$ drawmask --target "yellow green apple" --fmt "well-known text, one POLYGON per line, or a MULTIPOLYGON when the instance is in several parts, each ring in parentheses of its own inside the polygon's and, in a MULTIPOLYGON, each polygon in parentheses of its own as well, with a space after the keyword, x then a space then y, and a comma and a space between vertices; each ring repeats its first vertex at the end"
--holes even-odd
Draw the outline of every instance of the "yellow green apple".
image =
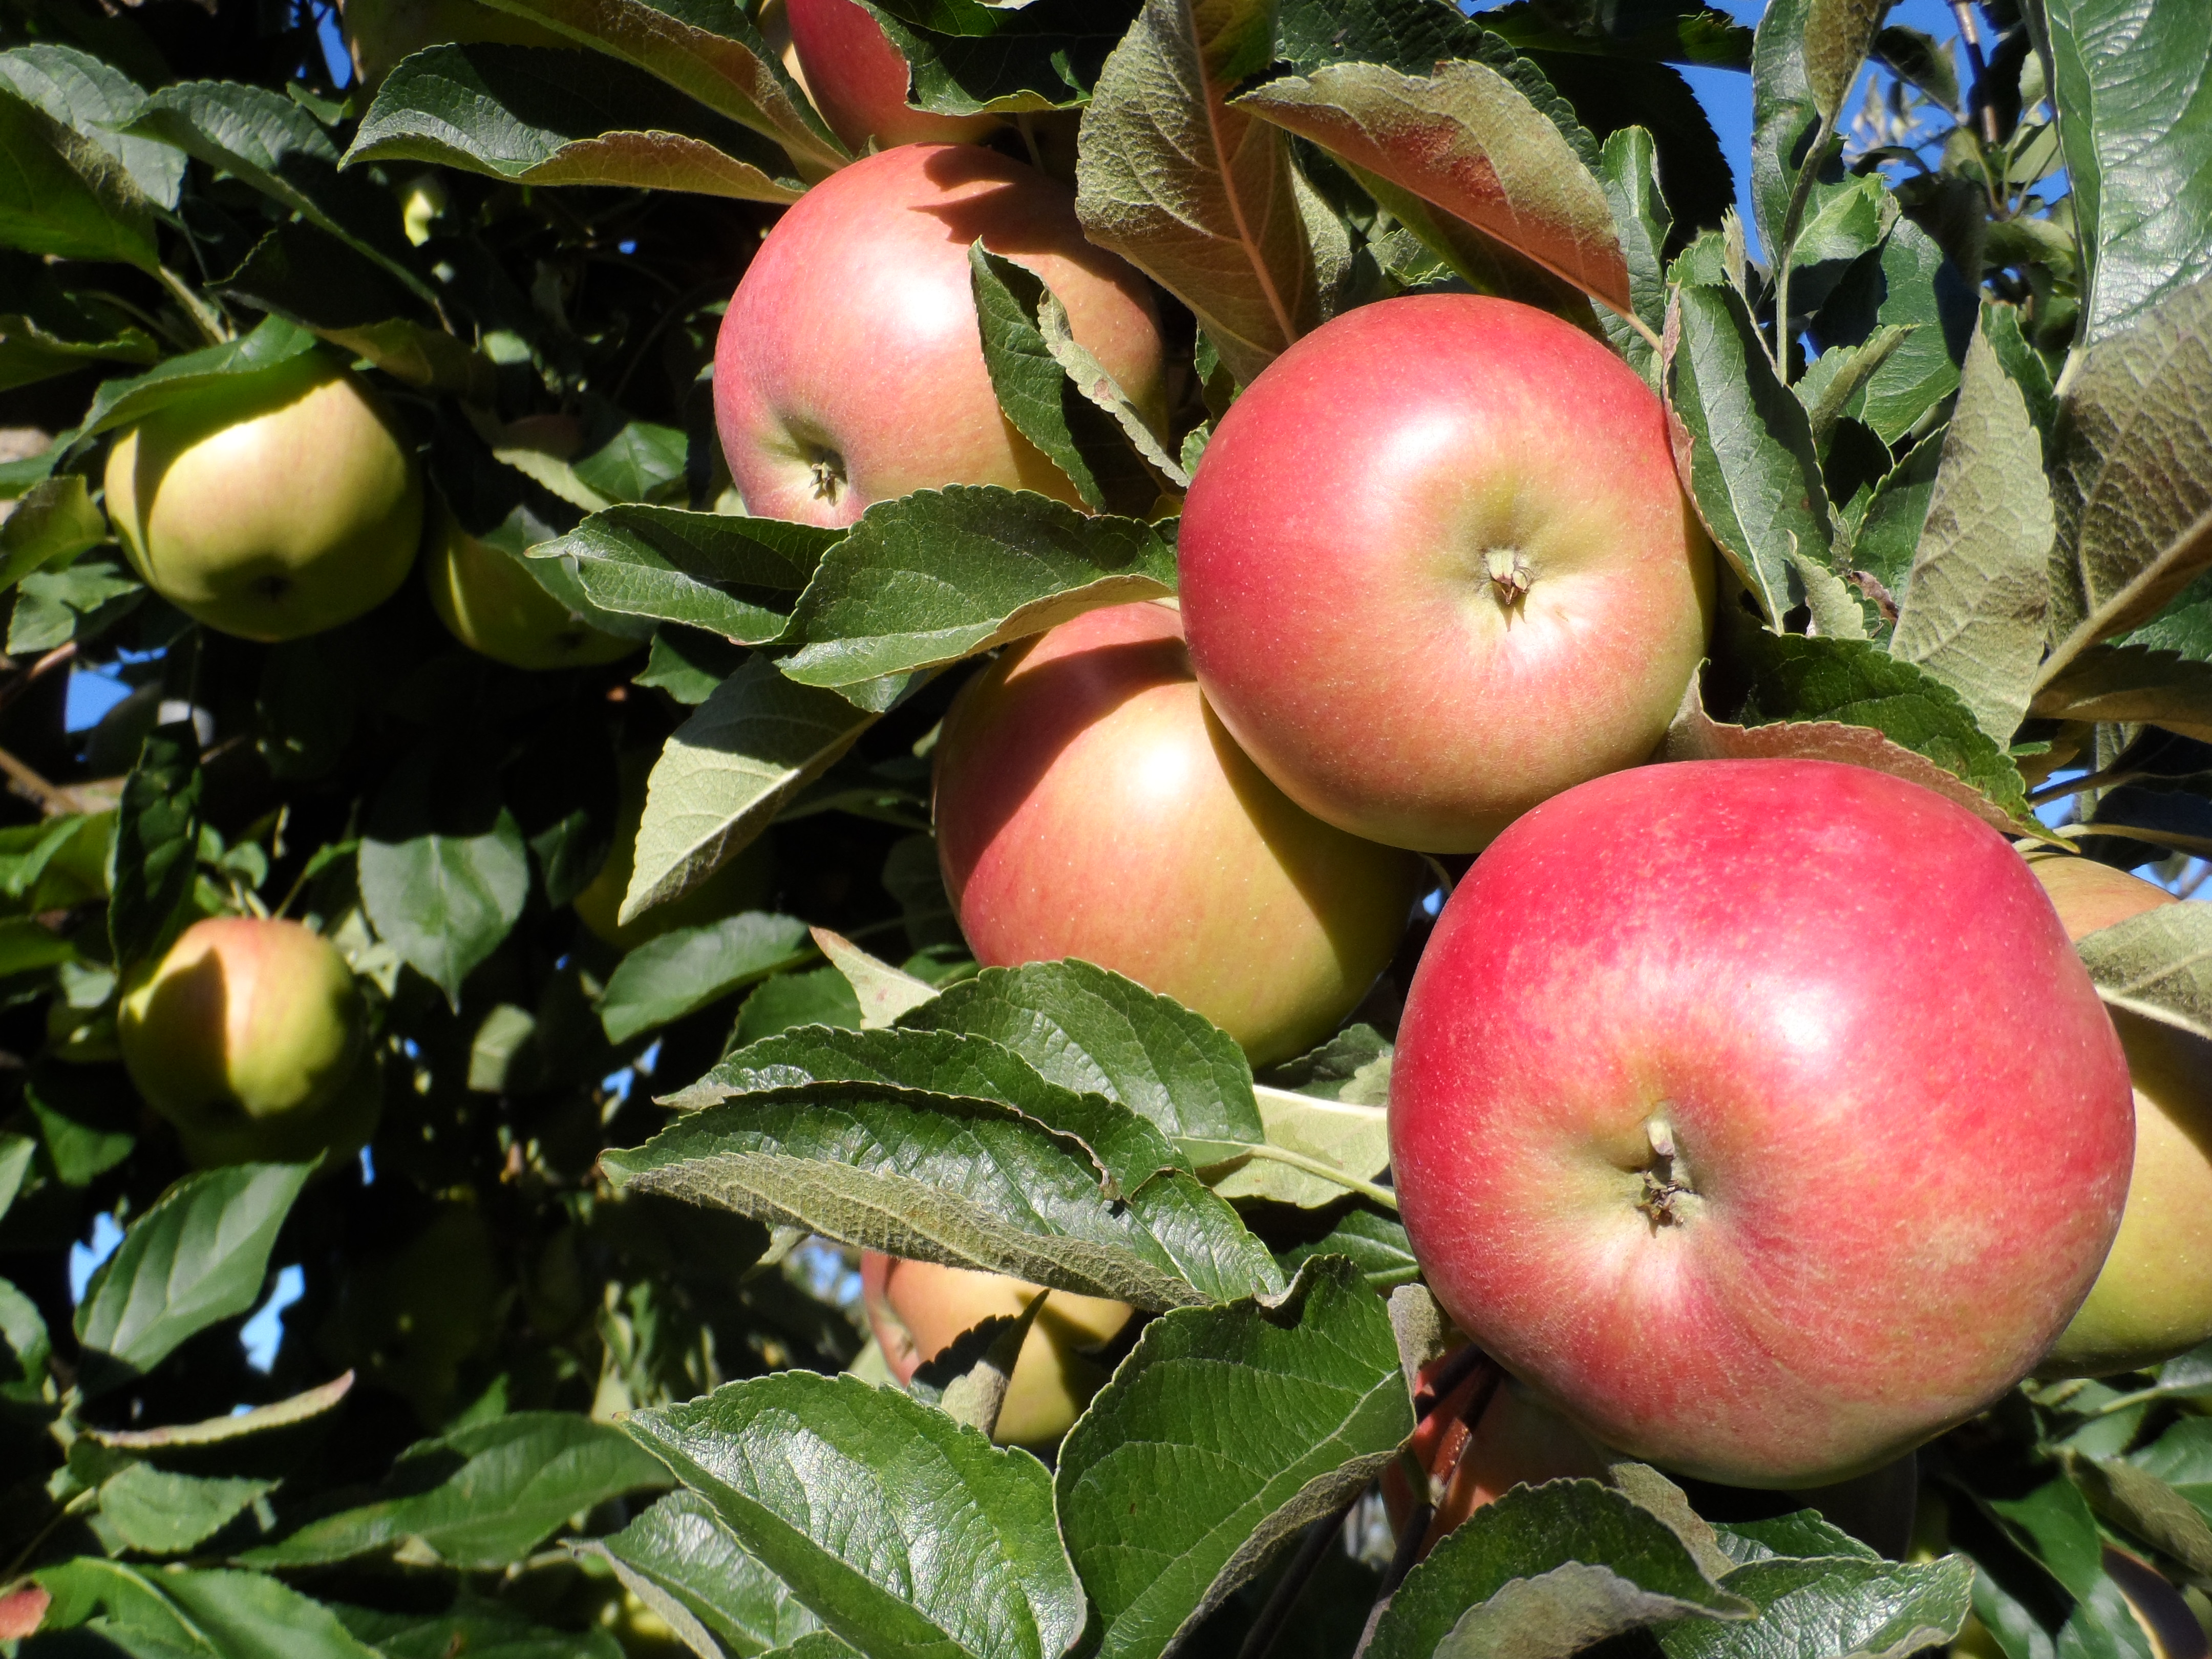
POLYGON ((605 664, 634 653, 641 642, 606 633, 588 624, 537 582, 514 556, 468 533, 447 511, 423 559, 426 583, 434 610, 453 636, 470 649, 512 666, 529 671, 605 664))

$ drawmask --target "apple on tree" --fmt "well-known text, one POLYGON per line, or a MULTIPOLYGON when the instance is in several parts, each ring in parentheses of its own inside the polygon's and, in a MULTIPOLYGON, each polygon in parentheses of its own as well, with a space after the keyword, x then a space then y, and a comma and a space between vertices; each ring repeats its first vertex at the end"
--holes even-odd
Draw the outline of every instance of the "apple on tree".
POLYGON ((1159 430, 1165 431, 1165 369, 1154 301, 1144 279, 1121 260, 1087 242, 1075 217, 1072 191, 1033 168, 974 145, 904 145, 854 162, 811 189, 769 232, 732 295, 718 336, 713 381, 716 424, 734 483, 750 514, 829 526, 851 525, 870 503, 955 483, 1030 489, 1077 505, 1075 488, 1002 414, 982 356, 967 251, 974 240, 1033 271, 1066 305, 1073 332, 1159 430))
POLYGON ((1218 423, 1189 489, 1178 535, 1181 599, 1193 659, 1209 703, 1259 767, 1306 811, 1366 838, 1432 852, 1474 851, 1535 803, 1576 783, 1650 758, 1705 653, 1714 597, 1711 550, 1677 483, 1663 409, 1639 377, 1603 344, 1550 313, 1504 299, 1430 295, 1389 300, 1351 310, 1305 337, 1259 374, 1218 423))
MULTIPOLYGON (((2118 1233, 2088 1297, 2039 1369, 2049 1376, 2103 1376, 2154 1365, 2212 1339, 2212 1042, 2124 1009, 2108 1011, 2125 1054, 2133 1086, 2136 1137, 2125 1211, 2118 1233)), ((2074 939, 2179 899, 2157 885, 2083 857, 2039 852, 2028 860, 2074 939)))
MULTIPOLYGON (((902 1386, 958 1336, 990 1317, 1018 1316, 1041 1287, 1007 1276, 910 1260, 868 1250, 860 1260, 864 1308, 889 1368, 902 1386)), ((1106 1370, 1088 1353, 1119 1334, 1133 1311, 1127 1304, 1054 1290, 1039 1310, 1021 1348, 993 1435, 999 1443, 1042 1448, 1060 1439, 1107 1377, 1106 1370)))
POLYGON ((109 453, 105 471, 106 507, 126 555, 147 585, 196 620, 225 633, 267 642, 324 631, 369 611, 396 590, 415 558, 422 528, 423 491, 412 441, 367 384, 314 351, 264 369, 225 378, 165 405, 120 432, 109 453))
POLYGON ((538 671, 611 663, 638 650, 641 643, 592 627, 538 583, 515 557, 467 532, 448 510, 444 510, 422 564, 432 608, 456 639, 473 651, 516 668, 538 671))
POLYGON ((337 1146, 365 1140, 376 1113, 378 1068, 364 1060, 367 1015, 349 967, 335 945, 300 923, 272 918, 227 916, 203 919, 185 930, 151 972, 122 999, 117 1035, 126 1069, 149 1105, 179 1129, 189 1157, 204 1165, 255 1160, 307 1161, 337 1146))
POLYGON ((784 17, 808 94, 840 139, 856 152, 914 143, 976 142, 1003 125, 994 116, 945 116, 909 106, 910 65, 868 9, 855 0, 785 0, 784 17))
POLYGON ((934 808, 942 872, 970 949, 987 967, 1077 956, 1112 969, 1201 1012, 1237 1040, 1256 1066, 1287 1058, 1323 1039, 1365 994, 1398 946, 1425 873, 1418 858, 1349 836, 1298 809, 1255 768, 1213 717, 1193 678, 1176 612, 1164 605, 1143 602, 1091 611, 1012 648, 960 693, 935 750, 934 808))
POLYGON ((2082 1303, 2119 1224, 2134 1141, 2126 1062, 2095 991, 2034 876, 1999 834, 1934 793, 1876 771, 1821 762, 1769 760, 1651 765, 1587 782, 1534 808, 1479 858, 1447 903, 1411 984, 1390 1083, 1391 1161, 1405 1226, 1431 1288, 1457 1327, 1601 1443, 1669 1470, 1737 1486, 1802 1488, 1872 1470, 1984 1407, 2033 1369, 2082 1303))

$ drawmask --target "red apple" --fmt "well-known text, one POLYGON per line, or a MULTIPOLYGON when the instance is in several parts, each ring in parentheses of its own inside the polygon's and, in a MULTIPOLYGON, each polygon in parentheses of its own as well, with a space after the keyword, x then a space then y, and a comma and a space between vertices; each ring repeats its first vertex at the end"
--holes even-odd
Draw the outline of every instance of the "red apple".
POLYGON ((1662 408, 1647 386, 1603 345, 1551 314, 1503 299, 1437 295, 1385 301, 1346 313, 1294 345, 1255 380, 1218 423, 1189 490, 1179 532, 1182 599, 1194 661, 1211 705, 1260 767, 1307 811, 1367 838, 1432 851, 1476 850, 1529 806, 1574 784, 1650 757, 1705 653, 1713 601, 1712 555, 1676 481, 1662 408))
POLYGON ((1257 1065, 1297 1054, 1326 1036, 1362 997, 1394 953, 1422 879, 1417 859, 1348 836, 1298 810, 1250 763, 1207 709, 1192 675, 1174 610, 1142 603, 1092 611, 1012 649, 963 690, 946 721, 935 760, 935 812, 944 877, 970 947, 987 967, 1077 956, 1115 970, 1202 1013, 1236 1038, 1257 1065))
MULTIPOLYGON (((988 1317, 1018 1316, 1041 1287, 1007 1276, 897 1258, 873 1251, 863 1253, 861 1268, 864 1305, 888 1366, 902 1387, 908 1383, 920 1366, 988 1317)), ((1133 1310, 1122 1303, 1054 1290, 1039 1310, 1020 1351, 994 1433, 1001 1443, 1042 1447, 1060 1439, 1106 1378, 1106 1370, 1085 1352, 1109 1340, 1126 1324, 1133 1310)))
POLYGON ((1989 1405, 2034 1365, 2081 1304, 2119 1224, 2134 1139, 2125 1060, 2097 996, 2039 883, 2000 835, 1936 793, 1873 770, 1804 760, 1649 766, 1589 782, 1534 809, 1475 862, 1447 905, 1413 980, 1399 1034, 1389 1101, 1392 1167, 1411 1243, 1442 1306, 1474 1340, 1607 1446, 1692 1476, 1751 1487, 1810 1487, 1863 1474, 1989 1405))
POLYGON ((1134 270, 1084 240, 1067 188, 1030 167, 972 145, 912 145, 885 151, 845 167, 811 190, 770 231, 734 293, 720 331, 714 370, 716 422, 733 479, 750 514, 832 526, 851 524, 870 503, 951 483, 994 484, 1078 501, 1072 483, 1002 416, 982 357, 966 250, 975 240, 1037 274, 1066 306, 1074 335, 1164 431, 1164 359, 1152 295, 1134 270))
POLYGON ((804 71, 805 86, 833 131, 854 152, 912 143, 976 142, 1002 124, 988 114, 954 118, 909 106, 910 70, 908 62, 867 9, 854 0, 787 0, 786 16, 793 48, 804 71))
MULTIPOLYGON (((2125 1212, 2118 1234, 2089 1297, 2039 1369, 2049 1376, 2103 1376, 2154 1365, 2212 1338, 2212 1042, 2125 1010, 2109 1011, 2127 1057, 2134 1089, 2137 1138, 2125 1212)), ((2046 854, 2030 860, 2069 934, 2076 939, 2149 909, 2179 902, 2162 888, 2086 858, 2046 854)))

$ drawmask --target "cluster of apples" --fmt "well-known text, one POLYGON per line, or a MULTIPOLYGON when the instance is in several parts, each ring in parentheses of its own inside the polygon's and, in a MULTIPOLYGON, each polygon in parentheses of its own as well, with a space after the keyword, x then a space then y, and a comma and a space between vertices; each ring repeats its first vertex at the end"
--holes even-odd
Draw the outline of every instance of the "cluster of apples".
MULTIPOLYGON (((2069 939, 2162 892, 2075 859, 2030 861, 1962 807, 1890 775, 1813 760, 1650 764, 1706 649, 1717 595, 1713 554, 1680 487, 1659 399, 1599 340, 1547 313, 1475 295, 1421 295, 1366 305, 1310 334, 1255 378, 1215 426, 1180 514, 1178 601, 1097 611, 1008 650, 961 692, 936 746, 935 811, 944 873, 971 948, 985 964, 1086 957, 1206 1012, 1263 1066, 1310 1046, 1352 1011, 1398 948, 1433 854, 1480 854, 1443 907, 1404 1006, 1389 1104, 1393 1174, 1411 1243, 1444 1310, 1513 1380, 1514 1410, 1562 1426, 1552 1441, 1742 1486, 1819 1487, 1880 1469, 2042 1368, 2079 1374, 2148 1364, 2212 1335, 2212 1054, 2178 1032, 2107 1017, 2069 939)), ((819 183, 770 233, 727 309, 715 361, 717 419, 732 476, 752 512, 847 525, 873 501, 957 482, 1073 493, 998 410, 972 317, 966 249, 973 240, 1036 271, 1132 404, 1158 422, 1172 375, 1143 279, 1084 240, 1066 190, 1036 169, 969 142, 902 142, 819 183)), ((872 45, 808 53, 810 15, 873 29, 848 0, 810 0, 790 12, 811 89, 847 138, 973 139, 929 129, 872 45)), ((1016 1288, 872 1260, 869 1310, 901 1376, 974 1317, 1019 1307, 1016 1288)), ((1057 1413, 1025 1413, 1017 1438, 1051 1438, 1085 1393, 1071 1383, 1057 1413)), ((1455 1445, 1518 1442, 1495 1425, 1455 1445)))

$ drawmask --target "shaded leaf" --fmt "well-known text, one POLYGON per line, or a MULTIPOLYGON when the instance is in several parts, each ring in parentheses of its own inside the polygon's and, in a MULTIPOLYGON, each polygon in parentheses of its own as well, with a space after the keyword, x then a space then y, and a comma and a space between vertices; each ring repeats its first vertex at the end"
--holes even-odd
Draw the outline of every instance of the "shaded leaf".
POLYGON ((1762 1559, 1737 1568, 1721 1580, 1723 1589, 1748 1601, 1757 1610, 1757 1620, 1748 1626, 1701 1620, 1662 1629, 1658 1645, 1669 1659, 1826 1659, 1846 1654, 1853 1659, 1902 1659, 1954 1639, 1970 1613, 1974 1567, 1964 1556, 1950 1555, 1922 1565, 1859 1559, 1762 1559))
POLYGON ((45 566, 66 562, 106 538, 109 531, 104 514, 90 501, 84 478, 74 473, 37 482, 23 493, 0 524, 0 588, 9 587, 45 566))
POLYGON ((597 512, 572 532, 530 549, 533 560, 565 562, 592 603, 610 612, 688 624, 744 645, 759 645, 777 637, 787 625, 792 604, 811 580, 822 557, 846 532, 775 520, 726 516, 643 505, 622 505, 597 512))
POLYGON ((82 259, 120 261, 151 273, 161 267, 154 235, 154 209, 120 158, 18 92, 11 80, 0 85, 0 243, 34 253, 82 259))
POLYGON ((626 955, 608 981, 598 1012, 609 1041, 617 1044, 678 1019, 772 973, 803 963, 815 955, 805 923, 786 916, 751 910, 702 926, 677 929, 640 945, 626 955))
POLYGON ((703 1498, 686 1488, 665 1496, 617 1534, 574 1547, 604 1553, 629 1586, 638 1591, 703 1659, 717 1659, 717 1650, 739 1658, 785 1646, 819 1628, 819 1620, 796 1600, 788 1586, 738 1543, 703 1498), (686 1618, 700 1627, 696 1633, 684 1629, 686 1618), (705 1634, 712 1650, 699 1645, 700 1634, 705 1634))
POLYGON ((2089 934, 2076 942, 2077 950, 2105 1002, 2212 1040, 2212 905, 2166 904, 2089 934))
POLYGON ((143 89, 117 66, 76 47, 51 42, 34 42, 0 53, 0 84, 116 157, 138 190, 157 207, 174 210, 185 172, 185 156, 167 143, 131 137, 122 131, 145 98, 143 89))
POLYGON ((199 805, 202 784, 198 732, 189 720, 154 728, 125 783, 109 858, 108 930, 116 963, 126 972, 141 963, 158 960, 182 930, 192 894, 200 831, 199 805))
POLYGON ((187 1551, 219 1531, 272 1487, 273 1482, 245 1479, 199 1477, 162 1470, 149 1463, 133 1463, 100 1484, 99 1502, 101 1516, 129 1548, 148 1553, 171 1554, 187 1551))

